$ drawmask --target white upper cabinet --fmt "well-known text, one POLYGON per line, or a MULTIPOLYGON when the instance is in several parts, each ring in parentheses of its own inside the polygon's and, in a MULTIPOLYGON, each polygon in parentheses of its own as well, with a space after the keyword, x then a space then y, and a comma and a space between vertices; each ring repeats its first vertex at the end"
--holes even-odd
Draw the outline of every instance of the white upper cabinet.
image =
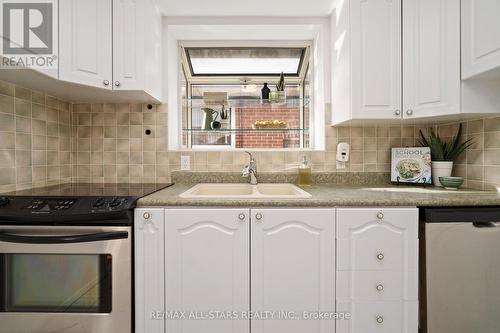
POLYGON ((65 0, 59 2, 59 79, 84 85, 108 89, 112 89, 112 5, 112 0, 65 0))
POLYGON ((498 15, 500 12, 500 1, 496 0, 462 0, 462 79, 472 78, 477 76, 492 77, 500 78, 500 22, 498 15))
POLYGON ((113 89, 126 91, 133 90, 143 90, 159 100, 161 93, 161 82, 159 73, 161 72, 161 17, 156 9, 152 0, 114 0, 113 7, 113 89))
POLYGON ((157 100, 161 100, 161 16, 152 0, 66 0, 60 2, 60 58, 59 79, 83 85, 118 91, 137 91, 144 92, 157 100))
MULTIPOLYGON (((210 311, 224 311, 249 312, 250 305, 249 226, 249 209, 166 209, 165 213, 166 245, 165 251, 166 265, 166 297, 167 311, 186 311, 186 315, 192 311, 208 313, 210 311)), ((202 320, 177 319, 174 318, 166 322, 166 332, 242 333, 249 333, 249 320, 236 319, 202 320)))
POLYGON ((256 320, 251 322, 251 333, 274 333, 278 332, 297 333, 330 333, 334 331, 334 320, 307 320, 302 317, 304 311, 322 311, 334 313, 335 309, 335 214, 333 209, 252 209, 251 241, 252 275, 251 281, 252 301, 252 312, 269 311, 292 311, 303 320, 290 319, 276 320, 256 320))
POLYGON ((355 120, 383 120, 441 116, 460 113, 460 0, 352 0, 339 2, 332 15, 332 105, 332 121, 333 125, 355 120))
POLYGON ((427 117, 448 115, 460 113, 460 99, 461 93, 460 68, 460 0, 404 0, 403 13, 404 28, 403 33, 403 113, 405 117, 427 117))
POLYGON ((352 90, 352 117, 369 119, 394 118, 401 108, 401 0, 354 0, 349 2, 351 7, 351 24, 352 90))

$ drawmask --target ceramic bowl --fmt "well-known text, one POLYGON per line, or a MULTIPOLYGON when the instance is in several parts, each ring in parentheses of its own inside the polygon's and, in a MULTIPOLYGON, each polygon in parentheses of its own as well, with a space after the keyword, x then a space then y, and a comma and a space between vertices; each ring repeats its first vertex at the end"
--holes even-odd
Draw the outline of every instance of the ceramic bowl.
POLYGON ((457 190, 463 183, 464 182, 464 178, 462 177, 439 177, 439 180, 441 184, 442 184, 444 188, 452 190, 457 190))

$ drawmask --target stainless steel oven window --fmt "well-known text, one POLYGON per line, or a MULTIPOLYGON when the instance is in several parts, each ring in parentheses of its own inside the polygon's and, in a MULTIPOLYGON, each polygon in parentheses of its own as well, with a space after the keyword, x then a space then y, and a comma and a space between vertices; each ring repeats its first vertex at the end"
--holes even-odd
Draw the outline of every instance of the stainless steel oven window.
POLYGON ((112 256, 108 254, 49 254, 5 253, 0 255, 0 275, 3 281, 0 291, 0 312, 28 312, 51 313, 110 313, 112 302, 112 256))

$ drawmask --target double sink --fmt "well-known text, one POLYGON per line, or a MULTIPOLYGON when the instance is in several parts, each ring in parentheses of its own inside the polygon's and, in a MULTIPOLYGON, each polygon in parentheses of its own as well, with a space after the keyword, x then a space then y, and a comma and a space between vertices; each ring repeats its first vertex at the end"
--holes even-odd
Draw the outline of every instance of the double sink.
POLYGON ((312 195, 298 187, 292 184, 260 184, 256 185, 244 184, 221 184, 211 183, 209 184, 200 184, 196 185, 180 195, 181 198, 190 199, 300 199, 311 198, 312 195))

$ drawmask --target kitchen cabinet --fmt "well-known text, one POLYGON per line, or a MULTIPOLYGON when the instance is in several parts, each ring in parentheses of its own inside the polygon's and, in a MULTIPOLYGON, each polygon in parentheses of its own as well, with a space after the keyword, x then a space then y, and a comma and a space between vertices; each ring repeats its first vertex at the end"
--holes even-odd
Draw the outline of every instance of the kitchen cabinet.
POLYGON ((418 333, 418 208, 383 208, 379 209, 347 208, 338 208, 337 213, 337 278, 336 283, 338 312, 349 312, 352 316, 352 320, 337 321, 337 333, 362 333, 366 332, 409 333, 418 333))
POLYGON ((458 0, 354 0, 347 2, 339 2, 332 15, 333 54, 332 59, 332 121, 334 125, 354 120, 410 119, 415 118, 456 114, 460 112, 460 4, 458 0))
POLYGON ((227 333, 241 332, 264 333, 286 332, 351 333, 379 332, 390 333, 416 333, 418 328, 418 208, 341 208, 337 209, 249 208, 155 208, 135 210, 136 300, 136 333, 188 332, 227 333), (319 320, 309 319, 320 313, 333 316, 335 312, 352 314, 351 319, 343 320, 323 319, 319 320), (166 313, 166 317, 158 318, 157 312, 166 313), (250 313, 260 315, 250 319, 250 313), (222 311, 227 317, 220 320, 222 311))
POLYGON ((165 210, 161 208, 149 208, 145 209, 136 209, 134 213, 134 227, 135 291, 135 332, 140 333, 165 333, 165 323, 161 316, 165 311, 164 289, 165 277, 165 254, 164 249, 165 245, 164 218, 165 210), (153 314, 158 317, 152 317, 153 314))
POLYGON ((161 16, 152 0, 66 0, 60 2, 60 37, 59 79, 78 84, 116 91, 143 91, 157 100, 161 100, 161 16))
POLYGON ((500 77, 500 33, 500 22, 497 15, 500 11, 500 2, 497 0, 461 0, 462 10, 461 14, 462 24, 462 79, 467 79, 475 77, 500 77))
MULTIPOLYGON (((250 284, 249 243, 250 221, 248 209, 167 209, 165 213, 166 257, 166 303, 167 311, 179 311, 188 314, 192 311, 206 314, 210 311, 236 311, 237 313, 248 312, 250 304, 250 284)), ((245 320, 231 320, 227 319, 213 320, 192 320, 188 318, 177 320, 166 320, 166 332, 203 332, 210 333, 249 332, 249 322, 245 320)))
POLYGON ((113 74, 112 69, 113 52, 112 47, 113 36, 112 31, 112 0, 67 0, 59 2, 59 15, 60 21, 59 28, 59 79, 84 85, 97 87, 105 89, 112 89, 113 74))
POLYGON ((251 209, 251 268, 252 311, 257 312, 289 311, 297 315, 300 320, 259 320, 251 322, 251 333, 273 333, 277 332, 298 333, 308 332, 329 333, 334 332, 335 320, 308 320, 303 318, 303 312, 322 312, 335 313, 335 291, 334 287, 335 273, 335 215, 333 209, 251 209))
POLYGON ((165 212, 166 224, 166 302, 168 310, 208 312, 212 310, 263 313, 274 313, 276 319, 256 320, 243 319, 235 320, 167 320, 167 332, 200 331, 211 333, 238 332, 319 332, 334 332, 334 321, 295 320, 302 317, 302 311, 327 311, 333 314, 335 307, 334 281, 335 265, 334 209, 296 210, 292 209, 169 209, 165 212), (277 320, 280 310, 285 320, 277 320))

